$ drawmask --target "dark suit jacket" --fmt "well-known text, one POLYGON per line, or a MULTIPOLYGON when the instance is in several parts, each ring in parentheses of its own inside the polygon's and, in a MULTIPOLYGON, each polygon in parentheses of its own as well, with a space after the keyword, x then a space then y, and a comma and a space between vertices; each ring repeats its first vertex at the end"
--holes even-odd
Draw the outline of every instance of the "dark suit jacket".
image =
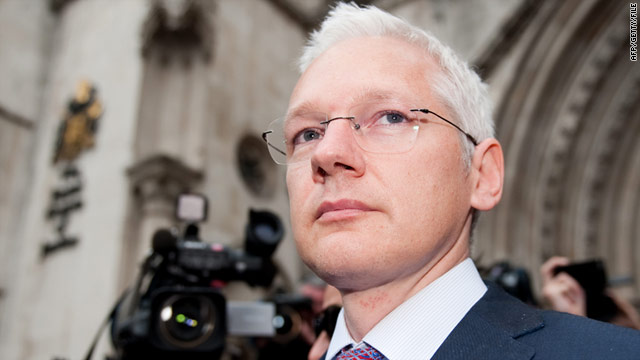
POLYGON ((493 283, 487 283, 488 290, 459 323, 437 351, 432 359, 436 360, 461 359, 503 360, 560 359, 601 359, 614 360, 629 359, 640 360, 640 331, 620 327, 586 318, 558 312, 537 310, 509 295, 493 283))
POLYGON ((551 359, 640 359, 640 331, 620 327, 586 318, 558 312, 537 310, 523 303, 507 294, 495 284, 487 283, 488 290, 464 317, 437 351, 433 358, 437 360, 456 359, 498 359, 502 360, 551 359))

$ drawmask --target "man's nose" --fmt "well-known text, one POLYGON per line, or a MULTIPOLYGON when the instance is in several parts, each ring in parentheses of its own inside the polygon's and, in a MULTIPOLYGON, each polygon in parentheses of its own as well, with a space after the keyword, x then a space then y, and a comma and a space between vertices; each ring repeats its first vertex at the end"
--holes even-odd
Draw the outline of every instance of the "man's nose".
POLYGON ((363 173, 365 166, 362 150, 356 141, 357 134, 354 133, 352 120, 348 118, 337 118, 330 121, 327 125, 324 136, 313 151, 311 159, 311 163, 313 171, 314 181, 322 182, 326 176, 336 175, 340 172, 345 172, 353 176, 359 176, 363 173))

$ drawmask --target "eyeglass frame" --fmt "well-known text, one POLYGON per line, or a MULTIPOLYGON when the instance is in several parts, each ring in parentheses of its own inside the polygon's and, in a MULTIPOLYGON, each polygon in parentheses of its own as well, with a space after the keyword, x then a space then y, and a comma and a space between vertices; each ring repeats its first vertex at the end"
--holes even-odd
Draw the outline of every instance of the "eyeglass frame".
POLYGON ((451 121, 436 113, 426 108, 421 108, 419 109, 410 109, 410 111, 415 112, 421 112, 425 114, 429 114, 430 113, 451 125, 458 130, 468 138, 476 147, 479 143, 474 137, 465 131, 460 127, 451 121))
MULTIPOLYGON (((417 108, 415 109, 411 109, 408 111, 415 112, 421 112, 427 115, 432 114, 449 124, 466 136, 476 147, 479 143, 474 137, 465 131, 460 127, 451 121, 436 113, 426 108, 417 108)), ((329 119, 320 122, 321 125, 327 125, 333 121, 342 119, 346 120, 350 120, 354 125, 354 129, 357 130, 360 128, 360 124, 355 122, 355 117, 351 116, 340 116, 329 119)), ((267 135, 274 132, 271 130, 267 130, 262 133, 262 137, 266 144, 280 153, 286 158, 286 153, 272 144, 267 140, 267 135)), ((279 164, 276 160, 272 156, 272 160, 279 164)))

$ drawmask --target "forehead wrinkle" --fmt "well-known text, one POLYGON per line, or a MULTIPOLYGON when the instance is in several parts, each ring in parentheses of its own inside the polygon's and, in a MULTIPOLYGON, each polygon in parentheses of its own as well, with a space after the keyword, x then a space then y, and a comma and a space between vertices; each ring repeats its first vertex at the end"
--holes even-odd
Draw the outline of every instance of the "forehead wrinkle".
POLYGON ((288 111, 285 118, 287 121, 291 119, 299 116, 305 114, 315 112, 322 112, 317 109, 317 107, 313 102, 309 101, 306 101, 288 111))
POLYGON ((395 94, 391 91, 380 89, 367 88, 361 91, 350 99, 350 105, 352 106, 359 103, 372 100, 376 101, 391 100, 399 100, 397 94, 395 94))
MULTIPOLYGON (((348 106, 351 107, 360 103, 373 100, 375 101, 398 100, 398 95, 391 91, 380 89, 365 88, 354 95, 350 96, 347 101, 348 106)), ((286 116, 287 120, 297 117, 303 114, 316 112, 323 113, 327 113, 327 112, 319 110, 318 106, 312 101, 304 101, 299 105, 289 110, 286 116)))

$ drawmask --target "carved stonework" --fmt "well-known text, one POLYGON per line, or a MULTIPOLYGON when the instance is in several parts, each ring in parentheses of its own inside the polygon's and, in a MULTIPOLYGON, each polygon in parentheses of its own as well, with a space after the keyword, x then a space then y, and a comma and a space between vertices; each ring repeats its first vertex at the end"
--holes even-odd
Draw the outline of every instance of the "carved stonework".
POLYGON ((213 4, 209 1, 190 0, 180 1, 166 1, 156 0, 150 14, 143 28, 143 42, 142 53, 145 58, 155 58, 163 64, 174 60, 182 61, 187 67, 197 56, 205 62, 210 61, 213 51, 213 32, 210 20, 210 14, 213 4))
POLYGON ((192 191, 199 184, 203 177, 202 172, 188 167, 181 162, 173 158, 162 155, 157 155, 141 161, 135 165, 128 169, 128 173, 134 193, 144 202, 159 199, 173 203, 180 193, 192 191))
POLYGON ((131 226, 123 244, 122 265, 123 270, 122 279, 123 284, 131 281, 130 275, 136 272, 136 265, 146 256, 152 243, 153 234, 159 229, 171 227, 175 222, 175 208, 177 200, 179 194, 193 191, 200 183, 203 176, 201 172, 190 168, 174 158, 162 155, 156 155, 148 158, 137 163, 128 170, 128 174, 133 193, 132 204, 129 215, 131 226))
MULTIPOLYGON (((317 0, 313 1, 307 0, 267 0, 271 3, 296 24, 306 33, 310 32, 316 28, 326 16, 335 0, 317 0)), ((376 6, 383 9, 387 9, 403 1, 401 0, 377 1, 376 6)), ((372 4, 374 0, 354 0, 352 2, 362 6, 372 4)))
POLYGON ((543 5, 546 5, 545 1, 537 0, 525 0, 502 27, 497 35, 480 56, 473 62, 480 76, 485 79, 491 77, 493 72, 503 59, 518 42, 527 28, 534 19, 543 5))
MULTIPOLYGON (((601 96, 602 87, 613 62, 617 61, 616 55, 621 44, 625 43, 624 22, 614 22, 593 48, 598 50, 581 56, 586 57, 586 65, 577 70, 576 79, 572 86, 566 91, 566 98, 560 100, 565 104, 555 116, 557 120, 553 126, 543 169, 545 175, 544 204, 543 218, 540 227, 540 234, 544 242, 549 244, 570 241, 579 241, 576 234, 570 231, 562 231, 561 227, 570 226, 569 223, 575 221, 584 221, 584 226, 592 228, 596 226, 597 209, 589 210, 589 219, 576 219, 566 210, 570 207, 565 203, 569 201, 564 194, 576 188, 576 184, 570 184, 568 180, 574 161, 581 158, 581 154, 576 154, 576 147, 580 136, 589 136, 584 131, 585 121, 592 121, 591 112, 601 96)), ((595 254, 594 236, 588 234, 583 240, 587 241, 585 252, 595 254)), ((592 188, 592 196, 598 197, 599 186, 592 188)), ((551 249, 551 253, 559 250, 553 246, 547 246, 551 249)))
POLYGON ((213 42, 210 20, 213 3, 205 0, 163 1, 154 1, 143 30, 144 42, 142 51, 144 56, 144 68, 135 145, 135 158, 137 162, 162 153, 194 168, 201 168, 203 164, 203 153, 207 123, 210 119, 207 112, 208 88, 207 78, 210 71, 210 64, 213 42))
POLYGON ((245 135, 239 142, 236 148, 236 157, 238 169, 242 179, 246 187, 253 195, 266 198, 270 197, 274 194, 277 180, 277 170, 276 165, 271 158, 263 142, 257 136, 245 135))
MULTIPOLYGON (((532 42, 522 46, 521 57, 497 117, 498 133, 505 152, 505 189, 501 204, 486 216, 480 242, 492 242, 482 250, 528 267, 539 286, 538 270, 544 260, 553 255, 567 256, 577 261, 595 257, 604 258, 612 276, 640 277, 640 248, 637 244, 640 201, 638 186, 640 182, 640 146, 637 137, 640 127, 640 69, 628 59, 628 7, 624 3, 599 0, 584 2, 572 1, 556 2, 553 9, 545 1, 523 38, 532 42)), ((636 294, 640 280, 634 280, 634 288, 627 289, 636 294)))
MULTIPOLYGON (((605 215, 604 205, 608 197, 612 196, 619 198, 626 195, 620 193, 626 190, 618 188, 611 181, 613 170, 616 165, 616 157, 621 156, 621 140, 628 136, 628 130, 633 129, 632 122, 637 121, 635 113, 640 102, 640 72, 636 72, 629 75, 633 77, 625 88, 624 97, 612 106, 611 117, 607 127, 604 131, 603 141, 594 158, 594 165, 593 176, 588 179, 588 188, 592 192, 588 198, 587 210, 584 221, 585 225, 588 249, 589 253, 596 253, 598 249, 597 242, 601 237, 602 233, 600 229, 605 215), (614 193, 609 192, 614 186, 614 193)), ((626 54, 628 41, 624 41, 621 53, 626 54)), ((618 219, 607 219, 614 221, 618 219)))
POLYGON ((77 0, 50 0, 49 3, 49 7, 52 12, 58 14, 62 12, 68 5, 77 0))

